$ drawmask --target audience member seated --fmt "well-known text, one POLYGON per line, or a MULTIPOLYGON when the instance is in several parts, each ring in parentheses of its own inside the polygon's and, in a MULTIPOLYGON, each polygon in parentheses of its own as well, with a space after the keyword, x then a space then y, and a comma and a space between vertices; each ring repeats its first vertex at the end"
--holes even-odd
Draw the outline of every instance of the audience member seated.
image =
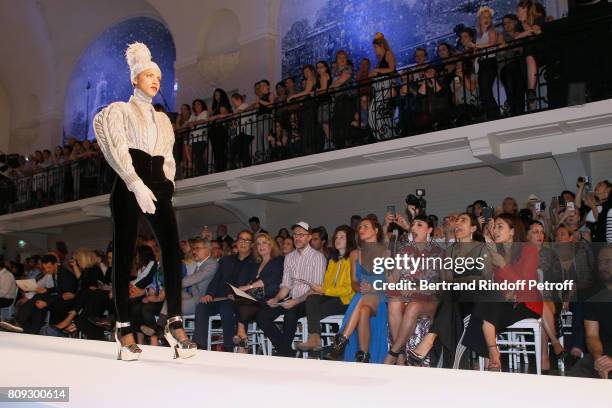
MULTIPOLYGON (((199 302, 206 293, 209 285, 216 273, 218 266, 218 260, 212 257, 212 242, 198 237, 193 240, 191 245, 192 259, 195 265, 194 271, 190 274, 185 274, 182 280, 182 311, 183 315, 194 315, 199 302)), ((165 301, 159 313, 159 319, 157 323, 157 331, 160 332, 165 325, 167 318, 167 305, 165 301)), ((144 330, 145 334, 150 335, 144 330)))
MULTIPOLYGON (((414 333, 417 324, 417 320, 421 317, 433 317, 437 307, 436 294, 429 291, 413 290, 415 291, 400 291, 388 292, 388 315, 390 334, 390 339, 392 343, 384 363, 389 364, 405 365, 405 350, 408 340, 414 333)), ((410 229, 412 240, 398 250, 399 255, 406 255, 411 258, 417 258, 423 256, 434 259, 443 257, 443 250, 431 238, 434 229, 432 220, 423 215, 417 215, 413 221, 410 229)), ((435 269, 435 265, 429 269, 427 266, 421 267, 417 270, 402 270, 388 281, 401 282, 414 282, 418 287, 420 279, 432 283, 440 281, 440 270, 435 269)))
POLYGON ((233 340, 239 352, 246 352, 247 342, 247 328, 249 323, 255 321, 257 315, 262 309, 269 308, 267 301, 272 298, 278 293, 283 276, 284 257, 275 242, 268 233, 260 233, 256 235, 254 244, 255 252, 255 263, 249 273, 248 282, 238 288, 245 292, 255 299, 258 302, 244 301, 244 299, 236 298, 238 313, 238 324, 237 333, 233 340))
POLYGON ((276 351, 277 355, 288 357, 295 355, 292 345, 297 327, 298 320, 306 315, 306 305, 305 300, 312 291, 311 285, 322 285, 325 272, 326 261, 324 256, 309 245, 312 235, 310 227, 307 223, 302 221, 292 225, 293 238, 296 249, 287 255, 284 260, 283 276, 278 293, 266 302, 269 307, 263 308, 257 313, 256 321, 258 326, 270 340, 276 351), (282 332, 277 326, 275 321, 279 316, 284 316, 282 327, 282 332))
POLYGON ((317 351, 321 349, 321 320, 331 315, 344 315, 352 298, 355 294, 351 284, 351 267, 349 256, 357 246, 355 240, 355 231, 346 225, 337 227, 332 238, 333 246, 322 285, 309 283, 312 293, 306 299, 306 314, 308 326, 308 338, 306 342, 296 344, 300 351, 317 351))
POLYGON ((218 263, 218 268, 204 295, 196 307, 195 314, 195 331, 192 339, 200 349, 207 349, 209 317, 220 314, 223 331, 223 349, 227 352, 234 352, 233 337, 235 333, 237 321, 237 309, 232 299, 233 293, 228 284, 238 287, 247 282, 251 271, 255 264, 255 260, 251 252, 251 248, 253 241, 253 235, 251 231, 243 230, 238 235, 237 244, 237 254, 222 257, 218 263))
MULTIPOLYGON (((525 289, 511 292, 493 294, 489 300, 484 294, 480 294, 482 300, 476 302, 462 342, 467 347, 481 356, 489 358, 487 369, 491 371, 501 371, 501 364, 500 355, 497 345, 497 332, 502 330, 521 320, 530 318, 539 319, 542 315, 543 306, 540 293, 536 290, 525 289)), ((537 248, 527 242, 523 223, 519 217, 506 214, 495 216, 493 230, 485 236, 496 245, 488 245, 488 254, 494 267, 493 275, 496 282, 516 282, 522 280, 537 280, 538 252, 537 248)))
POLYGON ((571 376, 608 379, 612 379, 612 261, 612 247, 608 246, 600 250, 598 256, 598 271, 601 284, 600 291, 586 302, 584 312, 584 321, 586 337, 586 353, 573 367, 566 375, 571 376))
POLYGON ((112 303, 110 299, 110 276, 105 276, 103 273, 94 251, 86 249, 80 249, 75 252, 74 259, 70 261, 71 268, 78 280, 78 288, 74 302, 66 317, 60 322, 55 325, 55 328, 69 335, 75 334, 78 330, 86 334, 88 339, 104 339, 104 331, 90 323, 90 318, 102 317, 106 311, 112 310, 112 303))
MULTIPOLYGON (((14 304, 17 296, 17 288, 14 275, 4 266, 4 259, 0 257, 0 309, 8 308, 14 304)), ((14 324, 13 323, 10 317, 6 320, 0 317, 0 328, 8 331, 19 332, 23 332, 22 328, 14 324)))
POLYGON ((373 281, 382 278, 373 272, 374 259, 380 257, 388 257, 389 253, 384 244, 383 229, 378 220, 368 215, 360 223, 358 227, 359 247, 350 253, 352 288, 356 293, 351 302, 345 315, 341 332, 336 335, 332 349, 327 359, 342 359, 349 361, 382 363, 387 353, 387 334, 388 330, 387 309, 383 294, 374 290, 373 281))

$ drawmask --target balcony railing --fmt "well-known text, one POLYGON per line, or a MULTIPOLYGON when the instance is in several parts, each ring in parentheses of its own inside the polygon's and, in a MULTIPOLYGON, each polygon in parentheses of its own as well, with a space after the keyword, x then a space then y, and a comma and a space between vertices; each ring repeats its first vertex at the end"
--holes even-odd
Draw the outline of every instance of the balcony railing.
MULTIPOLYGON (((419 66, 406 67, 391 74, 325 91, 319 91, 300 99, 237 113, 191 128, 177 130, 174 153, 177 164, 177 178, 188 178, 285 159, 372 143, 550 109, 611 98, 612 86, 609 75, 612 70, 612 58, 604 45, 612 43, 611 16, 603 15, 577 22, 561 21, 545 26, 544 34, 497 47, 463 54, 419 66), (526 56, 535 57, 538 67, 535 94, 527 95, 526 56), (576 99, 571 93, 578 90, 576 99)), ((109 192, 115 175, 102 159, 96 158, 48 168, 30 176, 0 180, 0 213, 13 212, 76 200, 109 192)))

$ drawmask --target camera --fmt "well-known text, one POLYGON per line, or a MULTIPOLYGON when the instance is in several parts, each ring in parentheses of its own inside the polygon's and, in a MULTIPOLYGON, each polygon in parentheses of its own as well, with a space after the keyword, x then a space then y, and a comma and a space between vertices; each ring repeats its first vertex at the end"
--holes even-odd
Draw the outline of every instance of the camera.
POLYGON ((426 201, 424 197, 425 197, 425 189, 416 189, 416 195, 419 201, 419 207, 422 211, 424 213, 426 209, 426 201))
POLYGON ((591 189, 591 180, 590 176, 582 176, 578 178, 578 182, 583 182, 584 184, 584 191, 589 192, 591 189))

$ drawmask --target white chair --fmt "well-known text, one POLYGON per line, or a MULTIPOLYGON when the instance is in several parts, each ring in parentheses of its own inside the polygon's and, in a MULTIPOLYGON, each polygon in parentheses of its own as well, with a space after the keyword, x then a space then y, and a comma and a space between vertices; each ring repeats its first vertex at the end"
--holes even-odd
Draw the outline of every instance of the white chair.
POLYGON ((13 300, 13 303, 9 306, 0 309, 0 320, 7 320, 12 318, 14 313, 14 307, 16 303, 17 300, 18 288, 16 288, 13 300))
MULTIPOLYGON (((212 340, 213 335, 217 335, 222 337, 223 332, 221 328, 213 328, 213 322, 217 321, 221 323, 221 318, 219 314, 209 317, 208 326, 207 346, 207 350, 212 350, 213 341, 212 340)), ((213 344, 223 344, 223 340, 215 340, 213 344)))
MULTIPOLYGON (((534 354, 536 365, 536 374, 541 374, 541 340, 542 334, 541 319, 530 319, 521 320, 510 326, 498 334, 497 339, 497 343, 500 348, 500 354, 507 354, 509 359, 509 369, 517 369, 521 357, 523 357, 523 362, 528 365, 528 354, 534 354)), ((484 368, 484 358, 479 356, 479 366, 482 371, 484 368)))
POLYGON ((185 334, 190 338, 188 339, 192 339, 195 329, 195 314, 192 314, 188 315, 184 315, 183 318, 183 323, 185 334))
POLYGON ((322 328, 321 333, 322 346, 325 347, 333 345, 335 335, 337 334, 342 326, 343 320, 344 315, 333 315, 325 318, 321 320, 321 324, 322 328))

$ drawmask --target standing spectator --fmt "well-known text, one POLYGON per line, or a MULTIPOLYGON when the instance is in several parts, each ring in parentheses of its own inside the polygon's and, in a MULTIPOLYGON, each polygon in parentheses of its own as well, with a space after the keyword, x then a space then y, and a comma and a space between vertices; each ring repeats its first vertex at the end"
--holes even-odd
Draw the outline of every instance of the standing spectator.
MULTIPOLYGON (((523 31, 515 36, 515 38, 523 38, 542 34, 542 27, 545 23, 546 14, 542 5, 531 0, 520 0, 517 5, 517 16, 522 26, 523 31)), ((527 75, 527 101, 529 110, 533 110, 537 108, 537 99, 536 88, 538 77, 538 66, 541 62, 543 52, 538 44, 530 44, 525 49, 524 54, 526 55, 527 75)))
POLYGON ((279 291, 274 297, 267 301, 268 308, 262 309, 257 315, 257 324, 261 328, 277 350, 278 355, 289 357, 295 354, 291 348, 294 338, 298 319, 306 315, 306 299, 311 292, 311 285, 321 285, 325 274, 326 260, 320 252, 314 250, 309 244, 312 237, 309 225, 303 221, 295 224, 292 228, 294 241, 296 249, 284 258, 283 276, 279 291), (284 315, 283 328, 281 332, 274 322, 281 315, 284 315))
POLYGON ((292 77, 288 77, 283 81, 286 89, 287 95, 287 97, 290 97, 297 93, 295 81, 296 80, 292 77))
POLYGON ((243 113, 251 107, 245 101, 244 95, 238 93, 234 93, 231 98, 231 102, 234 108, 234 112, 239 115, 234 123, 236 135, 231 142, 230 147, 231 164, 236 166, 247 167, 251 165, 251 159, 250 150, 253 139, 252 130, 250 124, 250 119, 249 115, 243 113))
POLYGON ((212 146, 214 166, 216 172, 225 171, 227 166, 227 153, 229 140, 227 127, 225 123, 220 123, 219 120, 229 115, 233 112, 227 93, 222 89, 218 88, 213 92, 212 115, 208 118, 211 123, 209 132, 212 146))
POLYGON ((497 76, 497 62, 496 57, 491 48, 496 46, 498 42, 498 35, 493 24, 493 20, 494 10, 487 6, 479 8, 477 15, 477 35, 476 42, 470 45, 474 50, 482 50, 482 54, 478 59, 478 83, 481 103, 487 120, 496 119, 499 115, 499 109, 493 91, 494 82, 497 76))
MULTIPOLYGON (((370 126, 378 139, 383 139, 391 136, 393 125, 393 108, 391 103, 393 83, 392 79, 387 79, 383 80, 379 78, 373 82, 374 92, 374 96, 370 106, 370 111, 368 117, 370 122, 370 126)), ((391 74, 396 71, 396 61, 395 56, 387 40, 381 32, 377 32, 372 42, 373 49, 377 59, 377 65, 370 73, 370 77, 374 78, 391 74)))
POLYGON ((359 85, 359 90, 358 92, 359 96, 365 95, 368 99, 373 96, 373 92, 371 80, 370 78, 371 62, 369 58, 362 58, 359 63, 359 68, 355 78, 359 85))
POLYGON ((508 14, 503 17, 503 31, 499 39, 500 44, 510 44, 510 48, 505 51, 497 52, 498 66, 500 73, 500 78, 503 84, 506 95, 508 109, 511 115, 517 115, 523 113, 524 109, 525 95, 525 90, 522 61, 519 58, 522 52, 521 47, 516 47, 512 44, 517 38, 519 34, 518 29, 519 22, 517 16, 513 14, 508 14))
POLYGON ((54 165, 60 165, 65 163, 67 159, 64 155, 64 149, 60 146, 56 146, 54 150, 53 156, 52 160, 54 165))
POLYGON ((473 65, 470 59, 464 58, 456 62, 455 75, 451 87, 453 102, 457 124, 466 124, 471 122, 477 114, 479 102, 478 97, 478 81, 477 76, 473 71, 473 65))
POLYGON ((285 87, 283 80, 276 83, 275 88, 276 98, 275 96, 276 103, 280 103, 281 104, 286 102, 288 98, 286 85, 285 87))
MULTIPOLYGON (((191 144, 191 149, 187 149, 186 163, 187 175, 193 175, 193 169, 197 175, 207 174, 207 147, 208 143, 207 136, 207 128, 202 126, 190 132, 188 144, 191 144)), ((201 125, 207 122, 209 114, 206 103, 201 99, 195 99, 192 103, 192 112, 190 118, 184 125, 186 127, 192 127, 201 125)))
MULTIPOLYGON (((352 120, 355 109, 355 101, 354 96, 350 90, 345 92, 336 92, 334 96, 334 105, 332 123, 335 134, 330 134, 328 149, 332 149, 336 147, 342 148, 350 136, 351 128, 350 123, 352 120)), ((332 72, 332 81, 330 89, 336 89, 352 85, 353 81, 353 66, 348 57, 348 53, 344 50, 341 50, 336 53, 336 67, 332 72)))

